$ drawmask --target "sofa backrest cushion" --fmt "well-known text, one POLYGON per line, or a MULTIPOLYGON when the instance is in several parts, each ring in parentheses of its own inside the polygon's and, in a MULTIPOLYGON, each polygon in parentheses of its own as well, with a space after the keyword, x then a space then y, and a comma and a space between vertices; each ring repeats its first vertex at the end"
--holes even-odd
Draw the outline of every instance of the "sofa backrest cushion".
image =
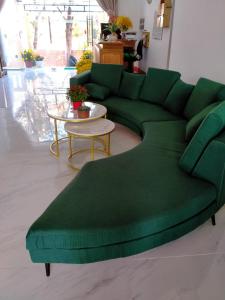
POLYGON ((203 120, 211 110, 217 106, 221 102, 215 102, 210 104, 202 110, 197 114, 190 119, 186 126, 186 130, 185 139, 186 141, 190 141, 193 136, 197 130, 203 120))
POLYGON ((186 148, 179 162, 180 167, 187 172, 191 173, 209 142, 221 132, 225 126, 225 101, 224 101, 213 109, 206 117, 203 121, 193 137, 186 148))
POLYGON ((217 137, 210 142, 196 165, 193 171, 193 176, 201 178, 213 183, 217 188, 217 201, 218 207, 224 204, 225 190, 225 154, 224 156, 225 150, 225 131, 223 130, 217 137))
POLYGON ((119 96, 134 100, 137 100, 139 97, 140 90, 143 84, 145 77, 144 75, 138 74, 129 73, 124 71, 122 76, 122 80, 120 86, 119 92, 119 96))
POLYGON ((88 82, 89 82, 91 74, 90 70, 83 72, 79 74, 77 74, 77 75, 70 78, 70 87, 72 87, 78 85, 82 85, 88 82))
POLYGON ((120 82, 123 70, 123 65, 107 64, 101 64, 93 63, 92 65, 90 82, 105 86, 105 87, 109 88, 111 93, 116 94, 118 94, 120 82))
POLYGON ((157 104, 162 104, 165 100, 171 89, 175 83, 180 77, 181 73, 169 70, 159 69, 153 68, 149 68, 141 91, 140 98, 142 100, 157 104))
POLYGON ((217 95, 219 91, 223 86, 222 84, 205 78, 200 78, 197 83, 184 109, 184 116, 188 119, 190 119, 211 103, 216 101, 217 99, 217 95))
POLYGON ((88 83, 84 85, 87 89, 89 96, 95 98, 99 100, 103 100, 107 98, 110 94, 110 89, 107 87, 94 83, 88 83))
POLYGON ((222 89, 220 89, 217 95, 217 100, 220 101, 224 101, 225 99, 225 88, 223 85, 222 89))
POLYGON ((186 83, 179 79, 174 85, 168 95, 164 103, 163 102, 163 106, 171 112, 175 114, 181 114, 182 111, 183 113, 184 107, 194 87, 193 85, 189 84, 186 83))

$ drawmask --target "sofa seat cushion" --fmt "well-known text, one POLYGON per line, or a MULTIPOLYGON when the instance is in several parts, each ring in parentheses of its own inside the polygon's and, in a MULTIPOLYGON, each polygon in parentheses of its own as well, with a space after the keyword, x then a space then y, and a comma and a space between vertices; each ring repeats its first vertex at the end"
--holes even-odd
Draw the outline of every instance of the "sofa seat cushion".
POLYGON ((179 119, 179 117, 172 114, 160 106, 154 104, 146 103, 141 101, 131 100, 124 98, 112 96, 104 101, 103 105, 106 106, 110 113, 117 114, 128 120, 133 121, 136 125, 141 126, 142 123, 146 121, 153 121, 174 120, 179 119))
POLYGON ((121 78, 123 70, 123 65, 105 64, 101 64, 93 63, 92 66, 90 78, 90 82, 98 84, 106 87, 110 89, 110 92, 114 94, 118 94, 121 78))
POLYGON ((185 130, 187 121, 185 120, 178 120, 174 121, 170 121, 152 122, 146 122, 143 124, 145 135, 144 133, 145 138, 149 139, 150 143, 156 147, 161 148, 167 150, 175 151, 179 153, 183 153, 185 149, 186 145, 186 143, 184 139, 185 134, 185 130))
POLYGON ((225 100, 219 105, 212 110, 208 114, 201 124, 193 137, 186 148, 180 160, 180 165, 182 169, 191 174, 193 170, 208 144, 210 143, 210 141, 222 132, 225 126, 225 100))
POLYGON ((103 100, 109 96, 110 94, 110 89, 104 86, 94 83, 89 83, 85 84, 85 86, 87 89, 88 93, 91 98, 93 97, 94 99, 103 100))
POLYGON ((144 75, 140 74, 129 73, 124 71, 123 73, 122 80, 120 86, 119 92, 119 96, 134 100, 137 100, 139 96, 140 90, 144 81, 145 77, 144 75))
POLYGON ((158 105, 162 104, 165 100, 171 89, 175 83, 180 77, 181 73, 169 70, 168 70, 153 68, 149 68, 141 91, 140 98, 142 100, 158 104, 158 105))
POLYGON ((178 115, 182 113, 188 99, 194 87, 193 85, 189 84, 186 83, 181 80, 178 80, 173 87, 169 93, 164 103, 163 102, 163 106, 171 112, 178 115))
POLYGON ((184 112, 184 116, 188 119, 190 119, 211 103, 217 101, 217 96, 219 91, 222 89, 223 85, 220 83, 204 78, 200 78, 197 83, 185 107, 184 112))
POLYGON ((161 232, 191 218, 206 208, 216 200, 216 190, 214 186, 207 182, 196 178, 192 178, 178 167, 178 160, 180 156, 173 152, 157 149, 149 145, 150 140, 144 140, 141 144, 128 152, 105 159, 87 163, 78 175, 50 205, 38 220, 31 227, 27 236, 27 249, 82 249, 127 242, 161 232))

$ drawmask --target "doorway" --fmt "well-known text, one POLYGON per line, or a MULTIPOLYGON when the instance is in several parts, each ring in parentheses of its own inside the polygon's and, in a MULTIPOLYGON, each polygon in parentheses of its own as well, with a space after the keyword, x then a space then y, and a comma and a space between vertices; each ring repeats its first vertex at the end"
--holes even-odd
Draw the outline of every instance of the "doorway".
POLYGON ((9 68, 24 68, 24 63, 20 53, 26 49, 32 49, 37 54, 44 57, 44 66, 51 67, 67 67, 71 65, 71 58, 78 61, 84 50, 89 49, 91 50, 94 43, 98 41, 100 37, 100 23, 107 22, 108 18, 107 14, 101 9, 96 0, 71 0, 66 3, 59 0, 7 0, 5 5, 2 10, 0 24, 1 32, 1 43, 3 50, 3 55, 4 65, 9 68))

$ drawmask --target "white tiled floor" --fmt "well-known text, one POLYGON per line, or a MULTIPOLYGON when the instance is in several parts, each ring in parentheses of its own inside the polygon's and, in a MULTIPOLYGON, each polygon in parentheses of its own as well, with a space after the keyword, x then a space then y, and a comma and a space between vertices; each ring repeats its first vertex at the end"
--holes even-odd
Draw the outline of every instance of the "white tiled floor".
MULTIPOLYGON (((60 88, 68 86, 68 78, 73 74, 69 71, 59 70, 36 70, 23 71, 10 71, 7 77, 0 79, 0 300, 102 300, 203 300, 225 300, 225 208, 221 209, 217 216, 217 226, 213 227, 209 221, 196 230, 175 241, 141 254, 123 259, 114 260, 86 265, 67 265, 53 264, 50 278, 45 277, 43 265, 33 264, 30 260, 29 255, 25 248, 25 236, 29 227, 56 196, 76 174, 67 164, 65 145, 62 148, 62 155, 58 160, 49 155, 49 141, 52 137, 52 126, 46 114, 46 103, 50 98, 39 94, 46 93, 46 88, 60 88)), ((138 144, 140 140, 136 135, 126 128, 117 124, 116 129, 112 135, 112 154, 128 150, 138 144)), ((50 101, 55 100, 54 95, 50 101)))

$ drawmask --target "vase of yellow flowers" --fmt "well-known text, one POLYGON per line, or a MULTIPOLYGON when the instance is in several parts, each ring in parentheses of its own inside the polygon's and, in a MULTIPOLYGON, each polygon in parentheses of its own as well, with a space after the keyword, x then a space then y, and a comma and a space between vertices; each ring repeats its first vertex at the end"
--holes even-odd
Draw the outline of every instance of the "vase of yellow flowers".
POLYGON ((86 71, 90 70, 92 65, 93 58, 93 54, 91 50, 85 50, 83 53, 83 54, 79 60, 76 65, 77 73, 78 74, 79 74, 86 71))
POLYGON ((116 23, 117 27, 121 30, 123 39, 125 36, 125 32, 129 30, 129 29, 133 27, 132 21, 131 21, 129 17, 125 16, 118 16, 116 19, 116 23))
POLYGON ((21 55, 24 61, 25 62, 26 68, 30 68, 34 65, 35 57, 34 52, 30 49, 26 50, 25 49, 22 53, 21 51, 21 55))

